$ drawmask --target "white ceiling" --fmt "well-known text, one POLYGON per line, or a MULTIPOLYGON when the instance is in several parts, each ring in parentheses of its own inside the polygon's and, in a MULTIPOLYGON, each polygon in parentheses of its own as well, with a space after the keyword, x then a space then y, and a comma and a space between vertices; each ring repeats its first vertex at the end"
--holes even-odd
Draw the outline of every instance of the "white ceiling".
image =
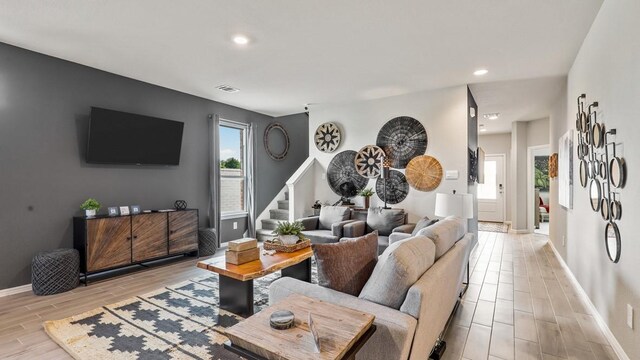
POLYGON ((173 0, 0 0, 0 41, 136 79, 275 116, 301 112, 305 103, 330 103, 363 100, 477 82, 489 82, 566 75, 585 36, 603 0, 412 0, 327 0, 323 1, 273 0, 266 1, 240 0, 177 1, 173 0), (242 49, 230 41, 235 33, 247 34, 253 41, 242 49), (241 89, 237 94, 224 94, 214 87, 225 83, 241 89), (471 72, 482 67, 489 69, 489 74, 481 78, 474 77, 471 72))
POLYGON ((479 134, 504 133, 511 132, 512 122, 517 121, 527 121, 545 118, 550 116, 552 108, 557 102, 566 81, 566 76, 558 76, 523 80, 518 80, 473 84, 469 87, 478 105, 479 111, 479 124, 483 124, 486 131, 479 134), (482 115, 492 113, 500 113, 498 120, 487 120, 482 115))

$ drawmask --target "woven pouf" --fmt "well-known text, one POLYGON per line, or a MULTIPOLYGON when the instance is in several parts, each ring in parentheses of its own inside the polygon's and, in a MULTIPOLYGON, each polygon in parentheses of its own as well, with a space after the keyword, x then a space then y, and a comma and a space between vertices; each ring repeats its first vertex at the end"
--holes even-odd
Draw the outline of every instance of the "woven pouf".
POLYGON ((199 256, 209 256, 214 255, 217 249, 217 231, 213 228, 200 228, 199 231, 198 241, 199 243, 199 256))
POLYGON ((73 249, 59 249, 52 251, 38 253, 32 260, 32 288, 35 295, 48 295, 62 293, 73 289, 77 287, 79 282, 79 254, 77 250, 73 249))

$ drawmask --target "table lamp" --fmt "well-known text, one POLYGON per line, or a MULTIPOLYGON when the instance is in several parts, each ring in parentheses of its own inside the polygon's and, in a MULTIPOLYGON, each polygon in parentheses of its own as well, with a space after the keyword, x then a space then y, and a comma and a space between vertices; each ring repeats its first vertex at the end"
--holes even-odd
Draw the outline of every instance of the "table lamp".
POLYGON ((454 216, 467 219, 473 218, 473 195, 469 194, 456 194, 455 189, 452 194, 438 193, 436 194, 435 209, 435 216, 441 217, 454 216))

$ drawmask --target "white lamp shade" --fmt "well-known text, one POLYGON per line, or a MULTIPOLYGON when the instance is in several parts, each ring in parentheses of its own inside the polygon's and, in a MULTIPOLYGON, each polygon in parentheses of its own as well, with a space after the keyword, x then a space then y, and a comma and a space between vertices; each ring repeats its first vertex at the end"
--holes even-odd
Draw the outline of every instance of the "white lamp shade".
POLYGON ((473 196, 470 194, 452 194, 436 193, 435 216, 441 217, 454 216, 469 219, 473 218, 473 196))

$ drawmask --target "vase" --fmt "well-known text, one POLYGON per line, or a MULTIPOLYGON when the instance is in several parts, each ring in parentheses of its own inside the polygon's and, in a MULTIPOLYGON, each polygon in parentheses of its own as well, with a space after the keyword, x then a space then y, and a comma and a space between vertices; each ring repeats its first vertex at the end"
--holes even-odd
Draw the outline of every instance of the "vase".
POLYGON ((297 235, 279 235, 279 240, 285 245, 291 245, 296 244, 299 239, 299 236, 297 235))
POLYGON ((96 210, 94 209, 90 209, 92 210, 87 209, 86 211, 85 209, 85 213, 86 217, 94 217, 96 214, 96 210))
POLYGON ((314 208, 313 211, 314 216, 319 216, 320 214, 320 210, 322 209, 317 208, 319 209, 314 208))
POLYGON ((370 197, 364 197, 364 208, 367 209, 369 208, 370 204, 370 197))

